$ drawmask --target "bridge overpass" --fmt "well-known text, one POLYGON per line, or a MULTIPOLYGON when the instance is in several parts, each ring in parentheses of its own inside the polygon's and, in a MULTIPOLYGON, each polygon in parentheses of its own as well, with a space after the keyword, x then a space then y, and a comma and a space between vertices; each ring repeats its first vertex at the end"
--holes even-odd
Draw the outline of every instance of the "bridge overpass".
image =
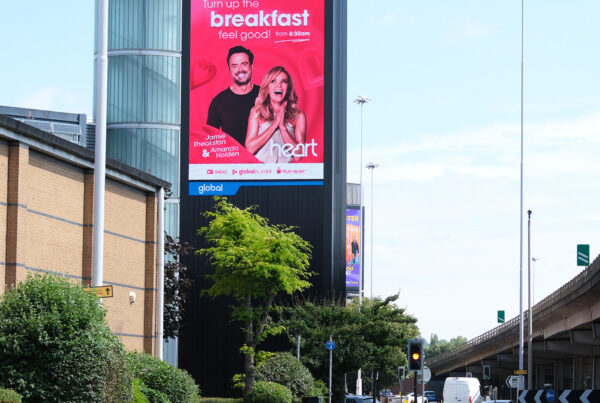
MULTIPOLYGON (((569 389, 600 389, 600 257, 597 257, 592 264, 567 283, 533 307, 533 342, 528 346, 528 312, 524 311, 524 369, 527 369, 528 348, 532 349, 533 389, 541 389, 546 384, 551 384, 556 390, 569 389)), ((486 385, 498 386, 502 389, 506 378, 519 368, 519 316, 508 321, 452 350, 429 359, 425 356, 426 364, 436 378, 442 379, 448 376, 464 376, 469 372, 486 385), (482 381, 482 365, 491 365, 491 381, 482 381)))

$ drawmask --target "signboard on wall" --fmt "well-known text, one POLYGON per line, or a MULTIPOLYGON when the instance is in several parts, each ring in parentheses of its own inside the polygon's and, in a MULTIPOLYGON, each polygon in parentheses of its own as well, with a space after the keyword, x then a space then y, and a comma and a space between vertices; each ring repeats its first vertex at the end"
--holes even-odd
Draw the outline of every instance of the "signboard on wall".
POLYGON ((286 1, 278 0, 238 0, 224 1, 192 0, 190 21, 189 114, 189 195, 227 194, 227 189, 243 186, 265 186, 264 182, 284 182, 288 185, 322 184, 324 159, 325 9, 323 0, 286 1))
POLYGON ((359 209, 347 209, 346 212, 346 281, 346 289, 358 289, 360 285, 361 267, 361 259, 360 257, 362 252, 361 237, 361 217, 359 209))

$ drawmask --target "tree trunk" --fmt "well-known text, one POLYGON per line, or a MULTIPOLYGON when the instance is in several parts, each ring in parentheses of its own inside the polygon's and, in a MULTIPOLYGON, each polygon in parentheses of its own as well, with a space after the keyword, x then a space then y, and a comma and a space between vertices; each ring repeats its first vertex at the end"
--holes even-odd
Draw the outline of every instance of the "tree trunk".
POLYGON ((246 306, 250 315, 250 316, 246 324, 246 331, 244 337, 244 345, 253 349, 251 351, 244 354, 244 364, 245 386, 243 394, 244 401, 247 401, 248 394, 253 390, 255 377, 254 370, 254 358, 255 354, 254 347, 253 321, 251 313, 252 312, 251 297, 247 297, 246 306))
MULTIPOLYGON (((252 348, 251 349, 250 353, 246 353, 244 359, 245 388, 243 393, 244 401, 246 401, 248 394, 253 390, 255 377, 254 366, 255 350, 260 339, 265 329, 269 314, 269 310, 273 302, 275 295, 273 294, 267 298, 265 305, 265 309, 260 321, 257 325, 257 329, 253 329, 253 316, 250 315, 251 319, 246 324, 246 330, 244 340, 245 345, 252 348)), ((251 298, 249 296, 246 303, 248 312, 252 312, 251 298)))

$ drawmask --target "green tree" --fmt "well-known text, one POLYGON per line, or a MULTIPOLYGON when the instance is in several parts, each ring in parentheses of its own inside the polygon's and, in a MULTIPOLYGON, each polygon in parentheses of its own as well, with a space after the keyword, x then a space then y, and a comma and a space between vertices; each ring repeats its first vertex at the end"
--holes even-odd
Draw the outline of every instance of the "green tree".
POLYGON ((187 267, 181 262, 181 258, 192 253, 193 247, 187 243, 182 243, 165 233, 165 263, 164 306, 164 339, 179 337, 179 331, 185 310, 186 300, 191 287, 192 283, 187 271, 187 267))
POLYGON ((232 318, 243 323, 244 345, 241 350, 244 354, 245 399, 253 388, 255 375, 254 370, 254 358, 257 345, 269 335, 280 333, 284 329, 273 324, 270 314, 274 307, 274 300, 277 295, 282 293, 291 294, 311 286, 307 280, 311 274, 308 270, 311 247, 309 243, 293 232, 291 227, 271 224, 264 218, 253 212, 253 208, 240 209, 234 206, 224 198, 215 197, 215 211, 205 213, 210 220, 208 225, 199 230, 199 234, 204 236, 209 246, 196 252, 208 256, 215 269, 214 273, 207 276, 215 282, 206 292, 212 297, 223 295, 231 296, 234 300, 232 318))
POLYGON ((6 291, 0 302, 0 386, 10 388, 21 394, 26 401, 62 402, 67 401, 106 402, 131 400, 133 379, 126 367, 124 347, 111 332, 105 321, 105 309, 100 305, 96 296, 64 278, 51 275, 30 276, 15 289, 6 291))
POLYGON ((425 353, 425 358, 431 358, 450 350, 463 344, 467 342, 467 338, 463 336, 458 336, 453 338, 449 341, 442 339, 441 341, 435 333, 431 335, 430 342, 425 348, 424 355, 425 353))
POLYGON ((376 299, 371 300, 364 298, 361 308, 356 301, 345 306, 340 302, 323 301, 319 303, 308 302, 285 308, 280 322, 287 330, 290 342, 294 342, 297 335, 301 335, 301 360, 308 367, 315 378, 328 382, 329 353, 324 346, 331 335, 336 344, 333 356, 333 364, 335 384, 339 386, 344 373, 348 374, 349 385, 353 376, 360 367, 366 376, 371 370, 379 371, 378 385, 382 387, 391 386, 397 377, 397 366, 407 365, 406 348, 408 340, 417 336, 419 332, 416 324, 416 319, 394 304, 399 296, 392 296, 384 300, 376 299))

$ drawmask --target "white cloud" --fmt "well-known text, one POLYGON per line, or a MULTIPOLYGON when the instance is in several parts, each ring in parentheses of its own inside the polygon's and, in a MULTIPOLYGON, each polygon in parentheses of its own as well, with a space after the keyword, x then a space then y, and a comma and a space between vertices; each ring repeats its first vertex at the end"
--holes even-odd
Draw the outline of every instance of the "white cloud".
MULTIPOLYGON (((363 155, 363 162, 372 161, 380 165, 375 172, 378 183, 392 183, 399 180, 418 181, 425 181, 440 177, 446 174, 458 174, 481 178, 507 178, 518 181, 520 174, 520 126, 516 124, 505 124, 495 123, 484 127, 464 130, 452 133, 425 134, 421 136, 414 136, 383 146, 365 148, 363 155)), ((570 120, 556 120, 537 123, 526 124, 524 128, 525 158, 526 175, 530 179, 550 179, 560 175, 595 174, 600 171, 600 160, 596 157, 600 147, 600 111, 570 120)), ((350 150, 348 162, 349 178, 357 178, 359 149, 350 150)))
POLYGON ((485 24, 479 21, 474 21, 470 18, 466 16, 462 16, 460 17, 456 17, 449 20, 451 24, 457 24, 459 33, 465 35, 469 37, 486 37, 502 27, 502 25, 497 23, 495 24, 485 24))
POLYGON ((464 33, 471 37, 484 37, 488 36, 501 27, 500 24, 487 25, 480 22, 468 22, 464 28, 464 33))
POLYGON ((382 14, 369 18, 368 21, 369 24, 375 24, 375 26, 383 24, 384 25, 396 25, 397 21, 397 18, 395 14, 389 13, 384 13, 386 14, 382 14))
MULTIPOLYGON (((368 247, 373 228, 374 294, 385 297, 402 290, 399 304, 418 317, 423 337, 435 333, 446 338, 462 335, 472 338, 494 327, 495 310, 505 309, 509 318, 518 315, 520 152, 520 125, 495 123, 486 126, 445 133, 429 133, 419 136, 404 136, 385 146, 365 148, 363 162, 372 161, 381 165, 374 172, 374 224, 371 223, 371 178, 369 170, 364 170, 365 200, 367 214, 365 241, 368 247), (473 321, 458 314, 455 301, 461 301, 481 320, 473 321)), ((600 250, 596 229, 600 223, 597 206, 600 202, 600 191, 593 186, 600 172, 600 111, 576 118, 527 123, 525 127, 525 176, 524 209, 534 210, 532 254, 545 260, 538 265, 536 296, 538 300, 561 286, 577 273, 572 269, 575 243, 592 243, 592 256, 600 250)), ((349 151, 349 178, 357 178, 359 149, 349 151)), ((370 248, 365 248, 366 292, 370 290, 370 248)))

